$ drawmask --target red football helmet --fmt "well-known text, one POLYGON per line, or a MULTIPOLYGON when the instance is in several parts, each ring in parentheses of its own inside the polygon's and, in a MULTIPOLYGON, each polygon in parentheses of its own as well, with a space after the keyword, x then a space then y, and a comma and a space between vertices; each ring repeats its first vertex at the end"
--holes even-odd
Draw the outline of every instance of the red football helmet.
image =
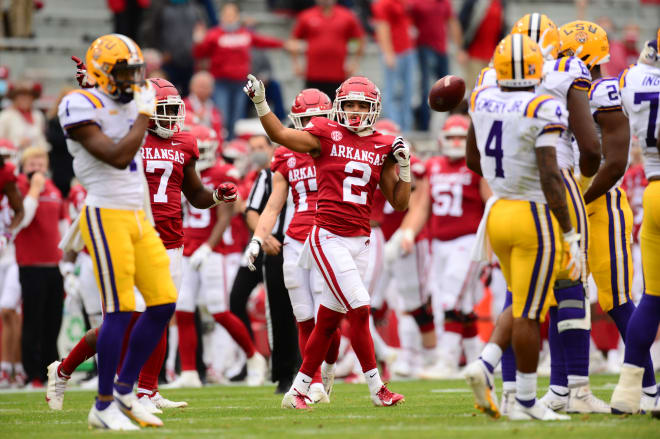
POLYGON ((336 97, 333 104, 333 110, 338 124, 354 132, 358 132, 373 127, 380 114, 381 108, 381 94, 379 89, 372 81, 365 77, 361 76, 357 76, 346 79, 336 91, 336 97), (349 101, 359 101, 369 103, 370 107, 368 112, 348 112, 343 110, 343 103, 349 101))
POLYGON ((453 160, 465 157, 467 135, 470 123, 470 120, 467 116, 456 114, 447 118, 439 135, 438 142, 443 154, 453 160))
POLYGON ((151 119, 149 130, 158 136, 165 139, 170 138, 182 128, 185 117, 185 106, 175 86, 167 80, 160 78, 152 78, 150 80, 156 92, 156 110, 151 119))
POLYGON ((14 144, 10 140, 6 139, 0 138, 0 156, 4 157, 6 161, 7 160, 13 162, 17 164, 18 150, 14 144))
POLYGON ((288 116, 293 123, 296 129, 301 130, 304 128, 302 118, 318 116, 329 117, 332 111, 332 102, 327 94, 315 88, 309 88, 301 91, 295 98, 288 116))
POLYGON ((397 136, 401 136, 401 131, 399 126, 395 122, 390 119, 381 119, 374 124, 374 129, 379 132, 386 135, 397 136))
POLYGON ((216 154, 219 144, 219 140, 216 131, 203 125, 192 125, 185 128, 196 138, 199 152, 199 157, 196 163, 196 167, 197 171, 202 171, 213 166, 217 162, 216 154))

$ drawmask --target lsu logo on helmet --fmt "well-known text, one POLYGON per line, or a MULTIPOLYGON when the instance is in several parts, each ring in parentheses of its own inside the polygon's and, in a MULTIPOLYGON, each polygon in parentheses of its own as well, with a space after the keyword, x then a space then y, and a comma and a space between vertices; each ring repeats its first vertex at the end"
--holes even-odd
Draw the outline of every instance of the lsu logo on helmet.
POLYGON ((595 23, 581 20, 577 20, 566 24, 560 27, 559 31, 560 37, 560 55, 577 57, 581 59, 589 69, 609 61, 609 44, 606 32, 603 28, 595 23))

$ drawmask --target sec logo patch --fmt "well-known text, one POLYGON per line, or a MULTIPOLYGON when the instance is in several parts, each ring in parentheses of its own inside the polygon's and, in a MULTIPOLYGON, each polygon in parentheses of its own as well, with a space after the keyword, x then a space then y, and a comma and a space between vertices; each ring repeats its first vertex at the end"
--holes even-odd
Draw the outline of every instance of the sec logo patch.
POLYGON ((294 168, 296 164, 296 158, 294 157, 292 157, 287 160, 287 166, 290 168, 294 168))
POLYGON ((342 133, 339 131, 335 130, 331 132, 331 138, 332 140, 337 142, 341 140, 343 137, 342 133))

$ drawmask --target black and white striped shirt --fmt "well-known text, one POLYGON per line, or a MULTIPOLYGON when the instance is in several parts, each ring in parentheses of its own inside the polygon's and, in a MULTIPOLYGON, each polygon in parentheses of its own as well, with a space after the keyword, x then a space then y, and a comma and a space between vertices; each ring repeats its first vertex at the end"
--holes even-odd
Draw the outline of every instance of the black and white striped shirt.
MULTIPOLYGON (((259 174, 252 188, 247 201, 246 211, 253 210, 260 214, 262 213, 272 192, 272 171, 269 169, 264 169, 259 174)), ((282 240, 288 227, 294 212, 294 207, 292 194, 290 188, 287 200, 287 202, 283 207, 272 231, 272 234, 282 240)))

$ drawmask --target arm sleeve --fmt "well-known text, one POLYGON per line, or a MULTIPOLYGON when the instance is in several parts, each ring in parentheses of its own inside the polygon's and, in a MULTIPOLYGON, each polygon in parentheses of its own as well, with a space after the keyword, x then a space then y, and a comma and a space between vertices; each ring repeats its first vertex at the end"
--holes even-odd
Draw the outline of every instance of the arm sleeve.
POLYGON ((91 101, 82 93, 74 91, 66 95, 62 100, 58 108, 58 114, 61 126, 66 131, 71 128, 82 125, 94 123, 100 126, 97 118, 97 114, 95 104, 91 101))
POLYGON ((254 47, 265 48, 281 48, 283 45, 283 41, 277 38, 272 37, 252 32, 251 34, 252 38, 252 43, 254 47))
POLYGON ((350 20, 349 25, 347 31, 347 38, 349 39, 358 38, 362 38, 364 34, 364 31, 360 23, 355 15, 352 11, 350 11, 348 16, 350 20))

